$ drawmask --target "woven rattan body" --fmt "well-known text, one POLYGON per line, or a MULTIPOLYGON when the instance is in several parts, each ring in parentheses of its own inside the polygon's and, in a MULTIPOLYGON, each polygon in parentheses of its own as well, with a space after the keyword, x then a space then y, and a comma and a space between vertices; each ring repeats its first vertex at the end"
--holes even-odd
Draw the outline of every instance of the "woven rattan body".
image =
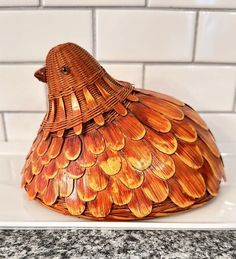
POLYGON ((57 46, 50 51, 46 60, 46 66, 36 72, 35 76, 48 85, 48 111, 41 125, 36 138, 26 159, 22 174, 22 185, 27 192, 30 199, 36 199, 49 208, 64 214, 97 220, 135 220, 163 216, 201 206, 218 194, 220 183, 224 174, 223 163, 214 139, 206 124, 197 113, 191 107, 172 97, 163 94, 141 89, 135 89, 132 84, 116 80, 108 74, 90 54, 82 48, 72 43, 65 43, 57 46))

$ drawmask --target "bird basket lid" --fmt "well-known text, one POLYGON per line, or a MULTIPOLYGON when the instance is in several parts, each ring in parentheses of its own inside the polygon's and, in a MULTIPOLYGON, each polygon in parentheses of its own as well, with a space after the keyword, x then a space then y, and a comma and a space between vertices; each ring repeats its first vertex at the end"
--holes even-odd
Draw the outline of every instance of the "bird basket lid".
POLYGON ((44 131, 44 138, 47 138, 50 132, 57 134, 58 136, 62 136, 65 131, 69 134, 76 134, 78 135, 92 127, 104 125, 105 121, 110 119, 115 116, 114 111, 118 114, 126 114, 127 112, 122 103, 129 96, 133 89, 132 84, 126 82, 118 81, 111 77, 99 63, 83 48, 73 43, 65 43, 52 48, 49 52, 46 59, 46 66, 36 71, 35 76, 41 81, 47 83, 48 87, 48 103, 49 108, 40 129, 44 131), (92 119, 95 123, 88 125, 92 119), (72 128, 74 131, 67 131, 72 128))

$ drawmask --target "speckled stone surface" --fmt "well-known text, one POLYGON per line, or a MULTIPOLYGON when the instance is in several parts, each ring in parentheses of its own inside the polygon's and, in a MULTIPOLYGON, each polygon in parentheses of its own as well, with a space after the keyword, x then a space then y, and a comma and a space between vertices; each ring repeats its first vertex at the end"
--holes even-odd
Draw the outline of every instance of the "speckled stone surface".
POLYGON ((0 258, 83 258, 129 258, 133 259, 140 258, 211 258, 217 259, 222 258, 236 258, 236 231, 172 231, 165 230, 161 231, 139 230, 96 230, 76 229, 28 230, 20 230, 0 230, 0 258))

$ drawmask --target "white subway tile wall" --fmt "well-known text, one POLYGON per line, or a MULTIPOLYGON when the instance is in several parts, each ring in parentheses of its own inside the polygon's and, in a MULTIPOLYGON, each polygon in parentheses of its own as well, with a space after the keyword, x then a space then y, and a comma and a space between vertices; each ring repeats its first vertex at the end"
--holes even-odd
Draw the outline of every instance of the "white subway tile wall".
POLYGON ((196 8, 236 8, 236 1, 234 0, 148 0, 148 6, 153 7, 177 7, 196 8))
POLYGON ((37 79, 33 75, 35 71, 39 68, 39 65, 18 65, 0 65, 0 92, 2 93, 0 96, 0 110, 3 111, 45 111, 46 103, 45 87, 43 83, 39 83, 37 79))
POLYGON ((80 42, 81 46, 86 47, 87 50, 91 52, 92 48, 92 34, 91 11, 89 10, 41 10, 25 10, 20 11, 16 10, 8 11, 10 10, 0 10, 0 27, 1 37, 0 60, 5 62, 14 61, 20 62, 21 61, 43 61, 51 46, 67 41, 80 42))
POLYGON ((148 10, 112 10, 98 10, 96 23, 97 25, 96 31, 97 39, 97 56, 100 60, 131 61, 187 61, 191 61, 192 57, 194 32, 195 16, 195 12, 188 12, 148 10))
POLYGON ((199 16, 198 31, 196 49, 196 60, 204 62, 227 62, 231 63, 236 62, 236 36, 235 32, 236 24, 236 12, 202 12, 199 16))
POLYGON ((120 80, 129 82, 133 84, 137 87, 142 88, 143 83, 142 81, 143 77, 142 76, 143 66, 140 64, 103 64, 102 62, 103 67, 105 68, 108 73, 112 74, 114 78, 120 80))
POLYGON ((0 6, 12 7, 13 6, 39 6, 39 0, 0 0, 0 6))
POLYGON ((8 141, 18 141, 33 140, 36 136, 36 134, 43 119, 43 113, 5 113, 4 115, 7 131, 6 137, 8 141))
POLYGON ((43 0, 43 5, 46 6, 144 6, 145 4, 145 0, 43 0))
POLYGON ((236 68, 232 66, 217 66, 195 65, 146 65, 145 88, 150 89, 157 90, 179 98, 179 99, 191 104, 191 106, 199 111, 224 111, 228 112, 232 111, 234 104, 234 97, 236 77, 236 68))
POLYGON ((43 65, 46 54, 50 48, 59 43, 72 41, 84 47, 98 59, 106 70, 118 79, 132 82, 138 87, 164 92, 183 100, 199 111, 212 129, 218 141, 236 141, 236 112, 235 90, 236 86, 236 38, 235 34, 236 22, 236 0, 82 0, 0 0, 0 99, 0 141, 18 141, 33 140, 46 110, 46 86, 33 78, 34 71, 43 65))

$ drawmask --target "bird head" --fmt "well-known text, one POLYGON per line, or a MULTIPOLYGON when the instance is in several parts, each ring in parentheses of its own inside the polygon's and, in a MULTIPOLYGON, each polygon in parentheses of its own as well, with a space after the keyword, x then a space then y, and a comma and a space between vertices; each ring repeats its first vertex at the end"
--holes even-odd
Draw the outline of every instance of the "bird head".
POLYGON ((73 90, 77 90, 87 84, 92 83, 93 79, 95 78, 104 72, 104 69, 100 65, 86 50, 79 46, 73 43, 65 43, 57 46, 51 49, 48 54, 46 58, 46 62, 45 67, 40 69, 35 72, 35 77, 41 81, 47 83, 49 95, 54 97, 65 94, 69 91, 73 90))
POLYGON ((48 84, 48 110, 41 127, 44 131, 44 139, 46 139, 50 133, 57 134, 57 136, 62 136, 66 130, 67 134, 71 129, 78 135, 93 127, 93 120, 99 126, 105 125, 105 117, 114 112, 123 115, 127 114, 127 110, 123 104, 126 100, 133 90, 132 84, 117 80, 110 76, 94 58, 85 50, 79 46, 73 43, 65 43, 52 48, 49 52, 46 58, 45 67, 42 68, 35 72, 35 77, 48 84))

